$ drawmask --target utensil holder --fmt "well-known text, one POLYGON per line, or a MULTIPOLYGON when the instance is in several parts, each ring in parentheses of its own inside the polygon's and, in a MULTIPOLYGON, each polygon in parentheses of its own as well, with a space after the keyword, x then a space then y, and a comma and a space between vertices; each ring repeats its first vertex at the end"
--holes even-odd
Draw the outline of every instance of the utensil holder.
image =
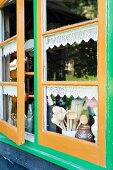
POLYGON ((76 131, 68 131, 62 130, 62 134, 66 136, 73 137, 75 137, 76 131))

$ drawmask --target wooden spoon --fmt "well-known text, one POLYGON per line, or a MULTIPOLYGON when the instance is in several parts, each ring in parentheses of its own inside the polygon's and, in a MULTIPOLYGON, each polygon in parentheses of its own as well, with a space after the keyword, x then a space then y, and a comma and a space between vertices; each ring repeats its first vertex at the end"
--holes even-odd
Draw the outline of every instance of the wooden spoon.
POLYGON ((79 125, 78 123, 77 129, 81 124, 85 124, 84 125, 88 123, 88 119, 86 115, 81 115, 79 125))
POLYGON ((73 120, 77 119, 77 114, 71 110, 68 110, 66 114, 67 118, 67 128, 70 132, 72 130, 73 124, 73 120))
POLYGON ((51 122, 55 124, 59 127, 64 130, 64 128, 58 124, 61 123, 57 120, 59 119, 56 119, 54 116, 51 120, 51 122))

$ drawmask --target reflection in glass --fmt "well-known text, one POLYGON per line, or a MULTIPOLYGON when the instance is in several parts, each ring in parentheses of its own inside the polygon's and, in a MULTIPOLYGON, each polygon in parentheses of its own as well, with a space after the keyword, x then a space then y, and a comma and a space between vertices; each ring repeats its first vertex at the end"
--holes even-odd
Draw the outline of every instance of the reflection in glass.
MULTIPOLYGON (((74 43, 73 45, 69 45, 57 47, 55 47, 51 49, 49 48, 47 51, 47 80, 50 81, 88 81, 88 80, 92 81, 96 80, 97 76, 97 42, 93 41, 95 40, 90 39, 89 42, 87 42, 83 41, 79 44, 74 43)), ((45 70, 45 74, 46 76, 46 72, 45 70)))
POLYGON ((44 110, 45 114, 45 129, 49 131, 55 132, 61 134, 75 138, 78 138, 82 140, 86 140, 92 142, 97 142, 97 133, 98 125, 97 121, 98 113, 98 90, 96 86, 95 87, 89 86, 90 87, 80 86, 79 87, 73 86, 47 86, 45 91, 45 95, 47 106, 46 104, 46 109, 44 110))
POLYGON ((15 52, 6 56, 3 56, 2 59, 2 76, 3 80, 1 81, 8 81, 9 82, 10 81, 15 82, 13 81, 17 81, 17 53, 15 52))
POLYGON ((97 17, 97 0, 60 0, 62 1, 56 0, 47 0, 47 30, 53 29, 64 26, 68 25, 85 21, 90 20, 91 20, 97 17))
POLYGON ((16 2, 14 1, 10 1, 6 3, 4 9, 3 7, 4 19, 4 40, 5 40, 15 35, 16 35, 16 2))

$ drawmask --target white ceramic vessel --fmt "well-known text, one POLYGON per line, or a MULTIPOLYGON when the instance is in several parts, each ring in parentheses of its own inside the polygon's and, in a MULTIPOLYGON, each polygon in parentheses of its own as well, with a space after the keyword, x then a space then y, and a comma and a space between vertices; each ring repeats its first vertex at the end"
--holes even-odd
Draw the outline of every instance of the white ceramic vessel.
POLYGON ((75 137, 76 131, 68 131, 62 130, 62 134, 66 136, 73 137, 75 137))

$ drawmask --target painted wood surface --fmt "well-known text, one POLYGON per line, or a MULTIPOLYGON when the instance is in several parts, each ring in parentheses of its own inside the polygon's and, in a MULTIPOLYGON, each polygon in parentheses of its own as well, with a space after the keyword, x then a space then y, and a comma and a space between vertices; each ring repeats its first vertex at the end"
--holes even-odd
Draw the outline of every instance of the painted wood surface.
MULTIPOLYGON (((25 57, 24 50, 24 0, 18 0, 20 1, 16 1, 17 11, 17 35, 14 36, 0 43, 0 45, 1 47, 5 45, 10 42, 16 38, 17 40, 17 76, 17 82, 1 82, 0 85, 2 86, 4 85, 9 86, 13 86, 11 85, 17 86, 17 122, 17 128, 14 127, 3 120, 0 120, 0 132, 4 134, 10 139, 17 143, 19 145, 24 143, 25 137, 25 132, 24 119, 24 115, 25 109, 24 111, 25 103, 24 105, 25 100, 24 83, 24 73, 25 75, 24 66, 24 55, 25 57)), ((1 0, 0 2, 2 2, 1 0)), ((5 4, 5 1, 4 2, 5 4)))
MULTIPOLYGON (((106 113, 106 75, 105 77, 106 69, 106 38, 105 21, 106 23, 105 15, 105 11, 106 7, 105 2, 101 5, 101 1, 98 1, 98 19, 92 21, 84 22, 79 24, 75 24, 72 26, 64 26, 63 28, 59 28, 51 31, 51 30, 44 33, 42 31, 43 24, 42 26, 43 21, 42 17, 38 17, 37 19, 38 29, 37 37, 38 41, 37 45, 38 53, 38 63, 37 67, 38 77, 38 98, 39 102, 38 107, 39 112, 38 110, 39 115, 38 116, 39 126, 38 130, 39 130, 38 134, 39 140, 39 144, 49 147, 58 151, 61 151, 68 154, 94 163, 99 165, 104 166, 106 165, 105 156, 105 141, 106 143, 105 135, 105 131, 106 123, 105 119, 106 113), (43 101, 42 103, 44 96, 44 85, 55 85, 68 86, 66 85, 74 86, 78 86, 78 85, 82 86, 86 85, 87 87, 90 83, 93 87, 95 84, 95 82, 79 82, 79 83, 75 81, 73 82, 48 82, 44 81, 43 75, 44 75, 42 68, 43 68, 43 59, 44 61, 43 52, 43 46, 42 48, 43 40, 43 36, 52 34, 61 31, 68 30, 74 28, 78 28, 81 26, 86 25, 91 23, 95 23, 96 21, 98 24, 99 29, 98 36, 98 57, 97 61, 98 65, 98 79, 96 83, 97 83, 99 96, 98 100, 99 106, 98 110, 99 114, 98 119, 98 140, 97 144, 90 143, 88 142, 70 138, 47 131, 44 131, 43 126, 44 128, 44 109, 43 109, 45 106, 43 101)), ((43 8, 41 4, 41 1, 38 1, 38 12, 37 16, 41 16, 42 14, 43 8)))
POLYGON ((8 1, 6 0, 0 0, 0 8, 8 1))

